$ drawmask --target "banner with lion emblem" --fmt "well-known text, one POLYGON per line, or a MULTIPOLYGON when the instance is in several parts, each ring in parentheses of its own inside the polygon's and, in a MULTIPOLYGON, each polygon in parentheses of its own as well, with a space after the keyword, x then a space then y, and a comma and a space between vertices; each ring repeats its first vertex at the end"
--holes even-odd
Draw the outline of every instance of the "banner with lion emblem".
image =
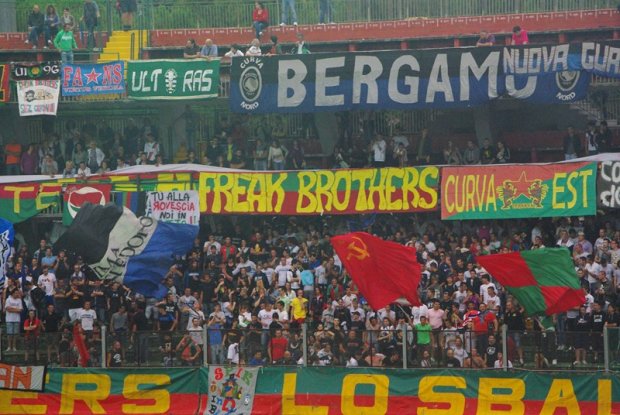
POLYGON ((462 167, 447 167, 442 169, 441 196, 442 219, 453 220, 476 219, 498 219, 540 217, 581 216, 596 214, 596 191, 597 163, 578 162, 574 163, 472 166, 462 167))
POLYGON ((204 415, 225 415, 229 414, 244 415, 250 415, 252 412, 257 376, 260 368, 256 367, 238 367, 210 366, 208 378, 208 400, 204 415))

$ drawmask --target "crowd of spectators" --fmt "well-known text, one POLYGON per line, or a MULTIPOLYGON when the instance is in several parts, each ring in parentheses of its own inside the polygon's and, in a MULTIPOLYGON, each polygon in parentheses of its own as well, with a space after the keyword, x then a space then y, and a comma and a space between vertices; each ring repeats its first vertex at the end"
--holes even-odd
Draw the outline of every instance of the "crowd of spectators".
MULTIPOLYGON (((502 367, 502 342, 506 342, 510 366, 527 364, 539 368, 552 367, 559 356, 581 366, 602 361, 603 327, 617 328, 620 279, 620 224, 617 217, 540 219, 535 220, 442 222, 434 215, 380 215, 369 217, 363 225, 348 217, 204 217, 200 233, 189 253, 176 260, 162 280, 168 294, 163 298, 147 298, 119 284, 105 285, 76 255, 56 250, 44 238, 36 249, 23 245, 17 246, 8 263, 6 282, 2 297, 7 353, 28 359, 47 353, 48 362, 70 367, 78 362, 73 346, 71 325, 79 322, 92 352, 90 365, 100 365, 101 327, 106 326, 109 366, 140 364, 199 365, 206 347, 209 363, 262 365, 267 364, 291 364, 402 367, 404 349, 409 367, 502 367), (476 257, 493 253, 537 249, 557 246, 569 248, 586 297, 586 303, 546 321, 528 315, 515 299, 477 265, 476 257), (423 272, 418 294, 423 304, 416 308, 397 304, 373 311, 341 264, 330 243, 330 236, 349 231, 357 226, 391 241, 415 247, 423 272), (502 338, 500 326, 506 324, 509 336, 502 338), (307 362, 303 362, 303 348, 307 346, 307 362), (202 335, 206 326, 207 343, 202 335)), ((378 284, 384 276, 376 269, 378 284)))
MULTIPOLYGON (((147 117, 139 123, 130 117, 122 128, 115 130, 104 121, 96 123, 88 122, 80 126, 72 120, 66 123, 63 135, 50 131, 41 143, 24 146, 6 139, 4 146, 0 147, 0 174, 13 175, 31 175, 38 174, 67 177, 83 177, 93 174, 101 174, 131 165, 161 165, 174 162, 253 170, 271 170, 317 168, 350 168, 393 166, 399 167, 434 164, 458 165, 499 164, 515 161, 510 148, 504 141, 484 139, 480 147, 472 139, 460 144, 448 140, 441 150, 427 127, 414 134, 406 134, 397 127, 390 136, 379 133, 369 118, 363 116, 356 125, 344 114, 338 113, 338 134, 341 138, 330 155, 323 155, 313 114, 303 114, 301 126, 303 138, 290 139, 282 138, 277 126, 262 122, 253 123, 250 116, 239 116, 235 119, 219 121, 212 137, 203 139, 200 146, 197 139, 200 116, 187 105, 181 117, 185 124, 185 152, 179 157, 166 155, 160 144, 158 127, 147 117)), ((606 122, 591 122, 584 133, 580 133, 572 127, 568 128, 560 153, 567 159, 614 151, 613 136, 606 122)))

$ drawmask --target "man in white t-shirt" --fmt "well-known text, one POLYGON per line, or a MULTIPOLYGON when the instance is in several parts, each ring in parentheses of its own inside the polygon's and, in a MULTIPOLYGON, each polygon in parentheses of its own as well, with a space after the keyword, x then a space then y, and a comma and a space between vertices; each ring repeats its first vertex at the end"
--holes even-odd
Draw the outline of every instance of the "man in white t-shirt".
POLYGON ((237 343, 233 343, 229 345, 227 353, 227 359, 230 365, 231 364, 238 364, 239 362, 239 344, 237 343))
POLYGON ((488 274, 485 274, 481 276, 481 280, 482 284, 480 287, 480 295, 483 300, 484 303, 487 303, 489 298, 489 293, 488 289, 489 287, 493 287, 496 292, 498 290, 497 289, 494 283, 490 282, 490 278, 488 274))
POLYGON ((277 276, 277 284, 278 288, 283 288, 287 282, 288 274, 291 270, 290 265, 287 265, 287 261, 285 257, 282 257, 279 265, 277 265, 274 271, 277 276))
POLYGON ((6 328, 8 343, 6 351, 16 351, 16 340, 20 333, 20 329, 21 313, 23 309, 23 304, 21 298, 20 292, 18 289, 14 289, 10 296, 6 299, 4 308, 5 310, 5 316, 6 328))
POLYGON ((412 307, 411 312, 412 318, 412 322, 414 326, 418 324, 420 324, 420 317, 424 316, 424 317, 428 318, 428 313, 429 309, 428 309, 427 305, 423 304, 421 305, 412 307))
POLYGON ((380 134, 377 134, 371 146, 371 150, 373 151, 373 167, 382 167, 385 165, 386 153, 386 142, 380 134))
POLYGON ((56 278, 54 274, 49 272, 49 266, 43 266, 42 271, 38 279, 37 284, 46 294, 46 304, 54 304, 54 296, 57 282, 56 278))
POLYGON ((83 331, 87 333, 92 332, 94 327, 94 323, 97 318, 96 313, 91 307, 90 301, 85 301, 82 309, 79 310, 78 314, 78 318, 80 321, 83 331))

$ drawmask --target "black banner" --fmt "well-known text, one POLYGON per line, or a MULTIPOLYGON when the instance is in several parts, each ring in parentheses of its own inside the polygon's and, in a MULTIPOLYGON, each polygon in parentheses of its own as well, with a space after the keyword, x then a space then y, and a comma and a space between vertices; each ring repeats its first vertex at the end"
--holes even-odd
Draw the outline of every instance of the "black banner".
POLYGON ((54 61, 50 61, 48 62, 15 62, 11 63, 11 77, 13 81, 26 80, 54 80, 60 78, 61 65, 60 62, 54 61))
POLYGON ((606 209, 620 208, 620 161, 606 161, 601 163, 599 173, 597 186, 598 196, 598 207, 606 209))

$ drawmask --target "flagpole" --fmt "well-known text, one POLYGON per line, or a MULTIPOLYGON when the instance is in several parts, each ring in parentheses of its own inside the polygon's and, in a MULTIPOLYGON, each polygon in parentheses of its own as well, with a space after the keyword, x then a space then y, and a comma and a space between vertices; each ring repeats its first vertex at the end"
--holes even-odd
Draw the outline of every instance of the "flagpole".
POLYGON ((502 361, 503 369, 504 371, 508 371, 508 367, 507 336, 507 325, 503 324, 501 329, 502 333, 502 354, 503 352, 502 361))

